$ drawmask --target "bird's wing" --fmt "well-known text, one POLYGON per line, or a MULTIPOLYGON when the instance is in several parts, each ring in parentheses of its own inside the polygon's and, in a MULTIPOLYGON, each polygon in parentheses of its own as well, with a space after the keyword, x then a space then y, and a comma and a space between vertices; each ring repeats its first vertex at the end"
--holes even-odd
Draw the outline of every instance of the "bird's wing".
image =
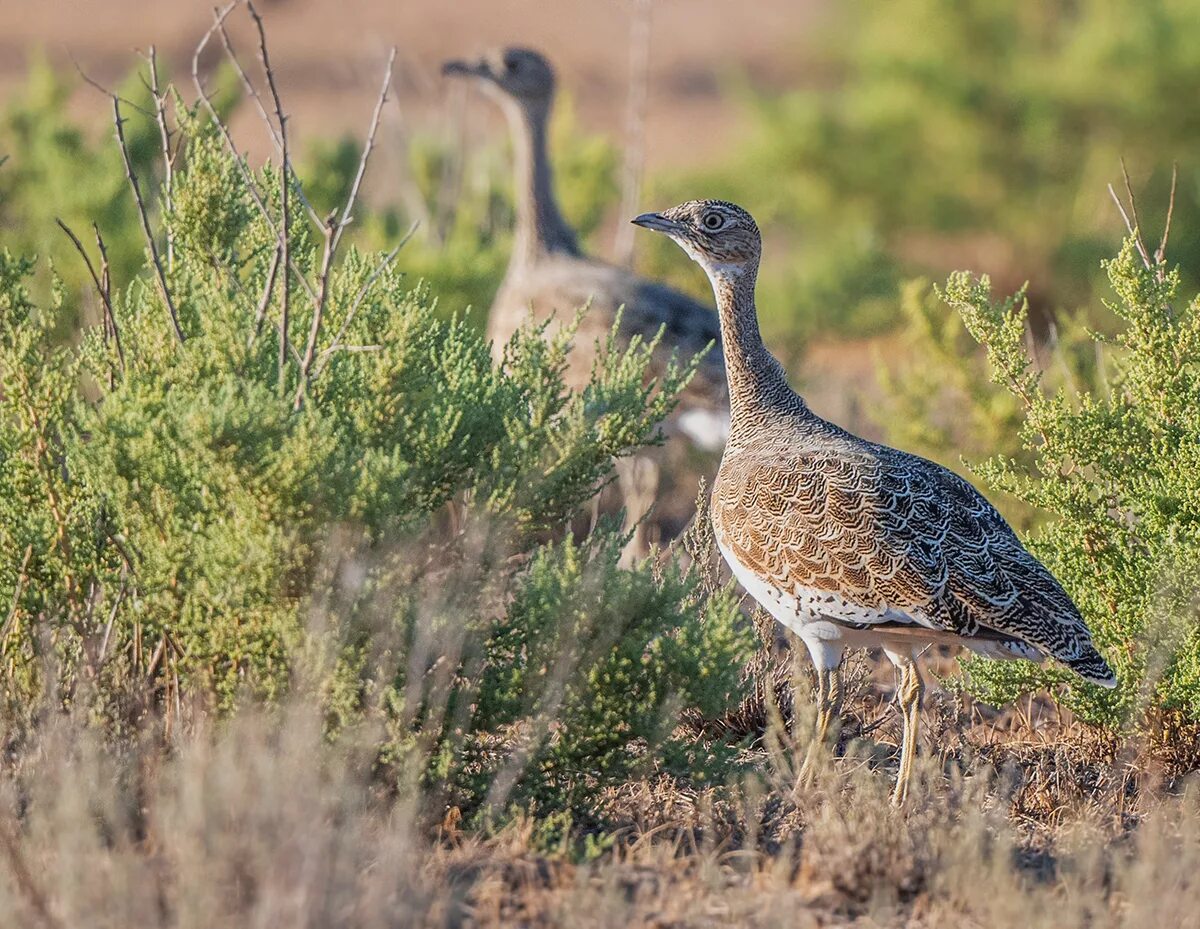
MULTIPOLYGON (((871 446, 853 450, 827 449, 782 455, 741 454, 723 463, 713 507, 720 538, 732 555, 783 590, 827 591, 833 597, 834 617, 858 622, 907 620, 967 637, 997 633, 1024 641, 1073 666, 1099 660, 1087 629, 1073 602, 1050 572, 1027 551, 998 512, 968 482, 930 461, 890 449, 871 446)), ((1100 670, 1081 670, 1087 677, 1104 677, 1100 670)))

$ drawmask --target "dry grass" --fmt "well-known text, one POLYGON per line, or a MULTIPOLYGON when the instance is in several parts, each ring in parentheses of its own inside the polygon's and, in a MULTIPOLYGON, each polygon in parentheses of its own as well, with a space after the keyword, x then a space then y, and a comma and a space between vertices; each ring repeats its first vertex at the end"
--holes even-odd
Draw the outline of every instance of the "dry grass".
MULTIPOLYGON (((250 710, 214 727, 201 719, 166 743, 152 720, 134 744, 103 743, 83 719, 49 714, 31 737, 8 747, 0 787, 0 910, 12 927, 363 926, 989 926, 1170 927, 1200 925, 1192 899, 1200 868, 1200 795, 1165 769, 1067 723, 1051 739, 1031 718, 975 722, 951 699, 935 699, 914 797, 906 812, 891 810, 887 792, 895 754, 885 725, 866 738, 852 738, 862 719, 878 710, 882 693, 870 673, 860 673, 839 756, 826 758, 811 789, 793 792, 794 747, 785 731, 772 727, 747 759, 753 773, 738 784, 700 789, 659 777, 627 784, 603 797, 607 828, 590 836, 521 818, 490 834, 469 833, 419 790, 384 791, 371 777, 369 738, 329 743, 314 708, 302 702, 283 711, 250 710)), ((808 705, 800 700, 795 725, 807 726, 808 705)))

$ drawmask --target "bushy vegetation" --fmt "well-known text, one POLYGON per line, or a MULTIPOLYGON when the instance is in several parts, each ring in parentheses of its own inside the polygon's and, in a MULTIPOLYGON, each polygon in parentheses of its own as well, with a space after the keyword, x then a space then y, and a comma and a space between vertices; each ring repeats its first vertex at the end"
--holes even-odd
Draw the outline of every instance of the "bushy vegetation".
POLYGON ((613 460, 657 439, 657 425, 692 372, 686 358, 648 381, 649 344, 607 345, 582 392, 563 387, 570 329, 551 340, 536 328, 517 334, 496 366, 481 335, 459 315, 436 312, 430 290, 402 270, 405 255, 337 247, 337 221, 318 229, 303 213, 295 173, 247 168, 204 112, 174 99, 172 194, 159 197, 158 256, 144 256, 139 275, 100 286, 103 321, 66 343, 62 283, 45 299, 29 286, 35 261, 0 252, 0 548, 0 600, 9 605, 0 635, 4 719, 13 734, 35 728, 40 706, 83 707, 112 735, 133 732, 151 714, 164 713, 171 727, 206 709, 229 712, 242 700, 276 699, 298 688, 320 695, 330 733, 372 730, 379 775, 402 789, 430 778, 465 813, 507 813, 511 804, 586 811, 600 786, 656 764, 680 774, 720 774, 729 752, 715 754, 676 727, 682 707, 718 713, 733 699, 749 641, 729 595, 702 596, 695 579, 672 564, 619 567, 621 533, 604 522, 574 537, 571 519, 612 475, 613 460), (284 183, 293 211, 284 227, 284 183))
POLYGON ((985 346, 994 381, 1006 389, 1009 401, 997 403, 979 390, 974 414, 986 422, 989 409, 1020 410, 1017 431, 1024 453, 1021 460, 1001 455, 976 469, 984 480, 1049 518, 1033 537, 1036 552, 1068 587, 1117 673, 1121 687, 1110 693, 1082 685, 1063 672, 1022 664, 969 663, 969 685, 992 702, 1005 703, 1028 689, 1064 684, 1068 703, 1085 718, 1108 725, 1174 712, 1193 723, 1200 720, 1200 627, 1196 610, 1200 555, 1200 494, 1195 457, 1200 444, 1200 380, 1200 298, 1180 299, 1181 273, 1131 238, 1105 267, 1114 297, 1104 304, 1123 324, 1111 339, 1093 333, 1092 369, 1098 372, 1096 387, 1076 379, 1055 391, 1045 390, 1027 333, 1029 305, 1022 295, 993 303, 989 279, 958 273, 948 280, 943 298, 960 313, 968 333, 985 346))

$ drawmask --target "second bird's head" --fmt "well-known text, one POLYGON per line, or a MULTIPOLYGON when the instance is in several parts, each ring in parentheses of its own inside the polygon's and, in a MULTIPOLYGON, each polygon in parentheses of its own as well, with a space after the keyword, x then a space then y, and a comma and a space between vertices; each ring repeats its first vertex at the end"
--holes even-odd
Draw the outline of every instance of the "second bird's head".
POLYGON ((675 242, 704 269, 715 285, 720 281, 731 282, 747 277, 753 278, 757 270, 761 252, 761 237, 757 224, 748 212, 735 204, 719 200, 689 201, 661 212, 643 214, 631 220, 634 224, 665 234, 675 242))
POLYGON ((477 80, 485 90, 503 99, 511 99, 527 109, 548 110, 554 94, 555 84, 554 72, 548 61, 538 52, 526 48, 508 47, 491 51, 476 61, 455 60, 446 62, 442 68, 443 75, 468 77, 477 80))

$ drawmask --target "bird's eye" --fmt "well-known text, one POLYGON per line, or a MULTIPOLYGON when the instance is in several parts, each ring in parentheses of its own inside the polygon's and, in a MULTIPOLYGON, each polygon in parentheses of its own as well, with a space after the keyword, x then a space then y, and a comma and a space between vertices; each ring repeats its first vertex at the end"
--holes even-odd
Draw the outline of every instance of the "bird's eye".
POLYGON ((516 71, 518 68, 520 60, 514 56, 510 56, 505 59, 505 66, 508 71, 516 71))
POLYGON ((714 212, 710 212, 704 216, 702 221, 705 228, 712 231, 719 229, 724 223, 724 218, 721 214, 714 212))

